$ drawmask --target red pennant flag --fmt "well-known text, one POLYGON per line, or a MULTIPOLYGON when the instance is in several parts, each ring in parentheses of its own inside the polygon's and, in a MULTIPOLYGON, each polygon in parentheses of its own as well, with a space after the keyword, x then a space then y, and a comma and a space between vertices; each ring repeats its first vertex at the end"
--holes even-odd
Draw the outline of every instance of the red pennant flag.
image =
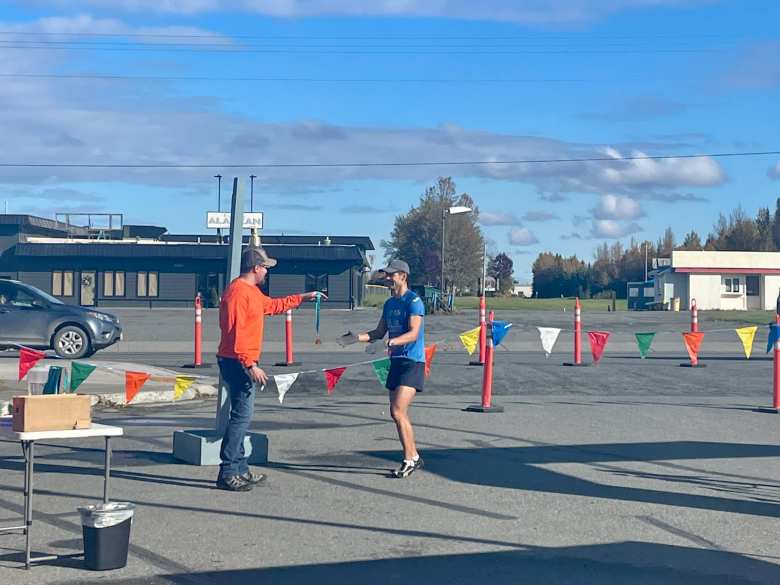
POLYGON ((589 339, 591 347, 591 351, 594 363, 598 363, 603 355, 610 333, 601 331, 588 332, 589 339))
POLYGON ((696 362, 697 358, 697 355, 704 337, 704 332, 682 332, 685 345, 690 358, 691 362, 696 362))
POLYGON ((432 344, 432 345, 425 347, 425 377, 429 377, 431 370, 431 364, 437 349, 437 344, 432 344))
POLYGON ((151 375, 143 372, 125 371, 126 385, 126 404, 129 404, 135 397, 142 387, 151 377, 151 375))
POLYGON ((328 394, 332 394, 333 391, 339 380, 345 371, 347 367, 342 367, 326 370, 324 372, 326 380, 328 394))
POLYGON ((18 381, 21 382, 26 375, 35 365, 39 361, 45 358, 45 353, 32 349, 22 347, 19 352, 18 375, 18 381))

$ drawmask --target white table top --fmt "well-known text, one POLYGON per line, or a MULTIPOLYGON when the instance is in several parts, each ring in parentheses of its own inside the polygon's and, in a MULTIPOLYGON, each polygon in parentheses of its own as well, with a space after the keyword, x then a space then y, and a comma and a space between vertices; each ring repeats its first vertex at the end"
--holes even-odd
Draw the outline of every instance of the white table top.
MULTIPOLYGON (((92 423, 91 428, 79 429, 23 432, 14 432, 11 427, 0 424, 0 437, 3 437, 18 441, 30 441, 60 439, 70 439, 96 437, 123 436, 123 428, 121 427, 92 423)), ((11 417, 2 417, 6 419, 11 417)))

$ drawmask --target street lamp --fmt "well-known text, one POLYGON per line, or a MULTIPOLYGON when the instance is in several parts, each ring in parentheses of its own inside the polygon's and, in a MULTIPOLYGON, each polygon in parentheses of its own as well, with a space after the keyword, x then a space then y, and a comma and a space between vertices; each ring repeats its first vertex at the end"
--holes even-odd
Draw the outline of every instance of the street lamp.
POLYGON ((442 210, 442 229, 441 252, 441 273, 440 286, 442 298, 445 292, 445 252, 446 230, 446 219, 448 215, 455 215, 469 213, 473 211, 470 207, 462 206, 452 206, 446 207, 442 210))

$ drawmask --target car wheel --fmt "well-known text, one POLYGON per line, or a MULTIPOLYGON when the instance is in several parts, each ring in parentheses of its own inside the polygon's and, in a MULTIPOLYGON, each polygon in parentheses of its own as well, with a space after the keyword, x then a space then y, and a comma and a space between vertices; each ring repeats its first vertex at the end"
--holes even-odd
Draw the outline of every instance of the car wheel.
POLYGON ((54 337, 54 350, 58 356, 68 359, 80 359, 88 355, 90 351, 90 343, 89 338, 84 330, 76 326, 67 326, 57 331, 54 337))

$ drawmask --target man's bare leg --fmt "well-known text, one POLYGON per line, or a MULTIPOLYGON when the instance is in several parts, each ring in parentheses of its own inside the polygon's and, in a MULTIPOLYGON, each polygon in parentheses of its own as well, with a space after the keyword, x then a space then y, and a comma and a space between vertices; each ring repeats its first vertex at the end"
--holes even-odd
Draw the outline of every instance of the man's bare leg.
POLYGON ((413 427, 408 415, 408 410, 416 394, 416 389, 406 386, 398 386, 395 391, 390 391, 389 394, 391 410, 391 415, 396 424, 399 438, 403 448, 404 456, 405 460, 414 460, 418 455, 415 443, 413 427))

